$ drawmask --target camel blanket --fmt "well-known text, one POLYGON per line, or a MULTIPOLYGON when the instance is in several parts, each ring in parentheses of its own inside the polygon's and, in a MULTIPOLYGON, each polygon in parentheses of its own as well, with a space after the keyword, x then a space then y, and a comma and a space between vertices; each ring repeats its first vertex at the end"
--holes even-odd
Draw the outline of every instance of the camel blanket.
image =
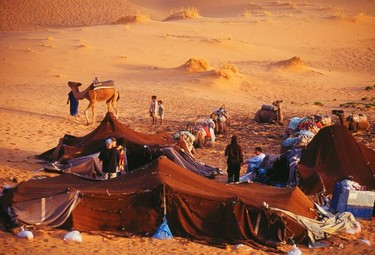
POLYGON ((113 80, 109 80, 107 81, 97 82, 93 83, 90 85, 93 90, 99 89, 110 88, 114 88, 115 85, 113 80))
POLYGON ((365 122, 366 120, 367 122, 367 116, 366 116, 362 114, 358 114, 354 113, 350 115, 352 116, 351 117, 354 122, 359 123, 361 121, 365 122))

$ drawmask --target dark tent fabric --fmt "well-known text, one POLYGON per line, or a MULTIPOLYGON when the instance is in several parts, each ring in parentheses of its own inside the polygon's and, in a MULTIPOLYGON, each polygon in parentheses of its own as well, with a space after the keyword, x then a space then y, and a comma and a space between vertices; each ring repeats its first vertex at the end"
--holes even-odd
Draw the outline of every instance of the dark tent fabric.
MULTIPOLYGON (((265 203, 272 207, 287 210, 293 213, 315 219, 316 213, 311 209, 315 207, 310 199, 297 187, 293 188, 280 188, 258 184, 249 184, 229 185, 210 180, 185 169, 171 161, 166 156, 162 156, 139 169, 128 174, 106 181, 97 181, 70 174, 63 174, 56 177, 26 181, 21 183, 15 188, 13 196, 13 205, 19 216, 21 211, 30 210, 30 201, 36 201, 40 204, 41 199, 70 192, 74 194, 79 193, 80 200, 65 223, 64 227, 85 231, 107 231, 126 236, 133 234, 151 236, 157 229, 163 221, 165 208, 168 220, 168 224, 174 236, 180 236, 204 243, 221 246, 242 243, 266 250, 272 250, 276 241, 283 241, 292 236, 296 242, 306 241, 306 229, 291 218, 265 207, 265 203)), ((20 221, 25 222, 34 222, 41 219, 39 215, 35 221, 35 213, 25 213, 20 221)), ((54 204, 57 212, 61 201, 50 199, 49 203, 54 204)), ((45 215, 59 215, 55 212, 44 212, 45 215)), ((58 220, 50 217, 49 222, 57 222, 58 220)), ((52 205, 45 209, 53 210, 52 205)))
POLYGON ((66 162, 66 164, 53 163, 45 168, 46 171, 58 172, 63 173, 71 173, 79 175, 90 178, 94 178, 102 176, 102 165, 98 157, 99 156, 99 152, 90 155, 71 159, 66 162))
MULTIPOLYGON (((101 178, 102 174, 102 166, 100 162, 98 157, 99 153, 89 155, 78 158, 74 158, 67 161, 66 164, 52 163, 44 169, 51 172, 70 173, 75 174, 89 178, 101 178)), ((219 169, 211 166, 199 163, 192 157, 177 146, 169 146, 160 148, 160 154, 165 156, 177 164, 191 171, 206 177, 209 178, 215 178, 215 175, 222 174, 219 169)))
POLYGON ((70 159, 89 155, 101 151, 104 147, 104 141, 110 137, 115 137, 119 144, 123 144, 127 146, 128 162, 128 166, 130 170, 137 168, 148 162, 159 155, 159 148, 166 146, 171 146, 176 144, 176 141, 165 132, 150 135, 137 132, 129 128, 125 125, 119 122, 111 112, 108 112, 97 128, 96 128, 90 133, 82 137, 77 137, 67 134, 62 138, 60 140, 58 146, 36 156, 38 158, 46 160, 50 162, 60 161, 61 163, 65 163, 70 159))
POLYGON ((333 125, 324 128, 319 131, 305 149, 303 149, 301 159, 297 166, 300 177, 300 187, 306 195, 311 195, 325 191, 329 194, 332 194, 335 182, 350 175, 354 177, 354 181, 358 182, 360 185, 364 185, 369 189, 375 189, 375 151, 370 149, 359 143, 356 140, 344 125, 333 125))
POLYGON ((74 192, 64 192, 59 194, 55 194, 49 197, 44 197, 39 199, 35 199, 27 201, 17 204, 15 204, 13 209, 16 213, 18 218, 25 219, 25 223, 32 225, 39 225, 43 222, 43 225, 47 225, 53 227, 57 227, 62 225, 68 218, 75 207, 80 201, 80 196, 78 191, 74 192))
POLYGON ((218 168, 210 166, 205 164, 199 163, 190 155, 183 151, 183 150, 176 146, 172 147, 165 147, 160 149, 161 153, 169 159, 175 163, 191 171, 201 175, 205 177, 212 178, 213 178, 218 174, 222 174, 220 170, 218 168))

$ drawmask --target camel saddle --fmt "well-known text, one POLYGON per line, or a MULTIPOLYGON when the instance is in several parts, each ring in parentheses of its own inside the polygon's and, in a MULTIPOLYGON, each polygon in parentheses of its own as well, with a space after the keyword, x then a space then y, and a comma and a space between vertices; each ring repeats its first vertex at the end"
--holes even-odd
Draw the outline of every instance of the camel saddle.
POLYGON ((115 85, 113 80, 109 80, 107 81, 97 82, 91 83, 91 89, 95 90, 97 89, 110 88, 114 88, 115 85))

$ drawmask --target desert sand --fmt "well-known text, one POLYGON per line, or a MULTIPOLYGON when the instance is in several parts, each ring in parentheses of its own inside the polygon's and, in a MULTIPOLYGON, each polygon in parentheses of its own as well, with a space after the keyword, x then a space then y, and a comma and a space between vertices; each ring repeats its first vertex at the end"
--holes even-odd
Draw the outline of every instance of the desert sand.
MULTIPOLYGON (((97 118, 95 124, 87 126, 83 112, 89 102, 85 100, 80 101, 78 118, 70 118, 67 103, 68 81, 82 82, 85 89, 96 76, 100 80, 114 80, 121 97, 119 103, 121 122, 140 132, 151 133, 162 131, 173 133, 185 128, 187 123, 201 120, 224 103, 231 116, 231 128, 227 135, 219 138, 214 145, 198 151, 195 156, 198 161, 218 167, 224 171, 226 166, 223 152, 232 134, 236 134, 247 158, 251 156, 254 147, 261 146, 266 153, 280 154, 281 137, 290 118, 319 114, 329 114, 334 122, 338 123, 337 117, 331 115, 332 109, 341 109, 348 113, 356 112, 367 115, 371 123, 370 131, 354 134, 358 141, 375 150, 374 113, 375 83, 375 0, 259 1, 234 0, 230 1, 165 1, 75 0, 71 1, 21 0, 0 0, 0 134, 0 186, 11 186, 34 177, 50 175, 43 171, 43 163, 33 157, 53 147, 64 134, 82 136, 92 131, 101 121, 107 110, 104 102, 96 105, 97 118), (284 125, 258 124, 252 119, 262 104, 269 104, 278 99, 283 99, 284 125), (162 99, 165 110, 165 123, 153 127, 147 111, 152 94, 162 99)), ((63 242, 64 230, 35 229, 32 242, 17 238, 14 234, 0 231, 0 254, 79 254, 266 254, 246 246, 229 245, 224 249, 199 244, 180 238, 163 241, 140 237, 124 238, 83 233, 83 243, 63 242)), ((375 234, 375 222, 361 220, 362 232, 343 239, 336 237, 328 238, 328 247, 317 249, 300 246, 304 254, 374 254, 375 234)), ((292 246, 284 245, 280 250, 288 251, 292 246)))

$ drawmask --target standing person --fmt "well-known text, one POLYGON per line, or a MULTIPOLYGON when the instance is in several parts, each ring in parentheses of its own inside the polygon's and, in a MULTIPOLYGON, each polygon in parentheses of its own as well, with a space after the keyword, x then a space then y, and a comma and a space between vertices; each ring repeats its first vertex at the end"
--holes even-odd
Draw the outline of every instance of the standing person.
POLYGON ((126 146, 124 145, 119 147, 119 174, 122 175, 128 172, 127 154, 126 146))
POLYGON ((149 109, 150 117, 152 117, 152 125, 157 124, 156 110, 157 106, 156 102, 157 96, 154 95, 150 98, 152 99, 149 109))
POLYGON ((78 101, 74 96, 73 92, 71 90, 68 94, 68 98, 66 104, 69 104, 70 102, 70 115, 74 117, 76 117, 78 114, 79 99, 78 101))
POLYGON ((238 144, 236 135, 231 136, 231 143, 226 147, 225 151, 225 155, 227 158, 227 163, 228 183, 236 182, 240 182, 239 181, 240 170, 243 163, 243 154, 242 147, 238 144))
POLYGON ((99 155, 99 159, 102 163, 103 168, 102 169, 102 170, 104 174, 104 179, 111 179, 116 177, 116 172, 118 164, 118 154, 119 156, 118 150, 114 147, 113 146, 113 140, 110 138, 105 140, 105 148, 101 151, 99 155))
POLYGON ((258 174, 262 174, 266 171, 264 169, 260 169, 260 165, 266 155, 263 152, 262 148, 260 147, 256 147, 254 151, 255 156, 252 157, 245 161, 244 164, 248 164, 247 170, 246 174, 249 174, 249 177, 252 181, 258 174))
POLYGON ((118 158, 117 171, 118 175, 124 175, 127 170, 127 161, 126 152, 126 148, 125 144, 123 145, 117 145, 117 141, 116 138, 112 137, 112 145, 115 149, 116 148, 118 154, 118 158))
POLYGON ((164 107, 162 103, 163 103, 162 100, 158 100, 158 115, 160 120, 160 124, 161 126, 164 118, 164 107))

